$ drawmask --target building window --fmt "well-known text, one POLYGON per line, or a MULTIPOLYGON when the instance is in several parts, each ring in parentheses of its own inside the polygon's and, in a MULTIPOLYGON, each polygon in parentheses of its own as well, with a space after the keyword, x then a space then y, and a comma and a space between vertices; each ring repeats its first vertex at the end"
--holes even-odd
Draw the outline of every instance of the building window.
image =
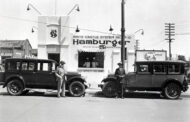
POLYGON ((79 61, 78 66, 80 68, 104 68, 104 52, 83 52, 79 51, 78 54, 78 63, 79 61))

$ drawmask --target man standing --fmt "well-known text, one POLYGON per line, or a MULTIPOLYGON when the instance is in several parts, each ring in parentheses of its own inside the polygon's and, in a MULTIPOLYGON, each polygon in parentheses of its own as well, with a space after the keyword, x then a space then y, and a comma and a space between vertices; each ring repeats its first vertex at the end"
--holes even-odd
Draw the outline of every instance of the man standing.
POLYGON ((121 62, 119 62, 118 65, 119 66, 115 71, 115 75, 117 79, 117 97, 119 97, 123 98, 123 88, 121 87, 123 87, 121 82, 125 75, 125 71, 123 67, 121 62))
POLYGON ((58 97, 60 97, 61 89, 62 86, 62 92, 61 96, 64 97, 65 97, 65 85, 66 79, 65 81, 65 76, 66 70, 65 72, 64 66, 65 62, 64 61, 60 61, 59 66, 58 65, 57 69, 55 73, 56 77, 56 81, 58 82, 57 86, 58 84, 57 89, 58 91, 57 96, 58 97))

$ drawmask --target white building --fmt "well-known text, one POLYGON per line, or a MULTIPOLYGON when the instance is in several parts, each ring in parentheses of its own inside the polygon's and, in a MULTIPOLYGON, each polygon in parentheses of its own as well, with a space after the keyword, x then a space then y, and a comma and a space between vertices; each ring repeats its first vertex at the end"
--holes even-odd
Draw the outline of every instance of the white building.
MULTIPOLYGON (((80 73, 86 77, 87 82, 93 85, 94 84, 100 83, 103 78, 109 73, 113 73, 117 67, 117 63, 121 61, 120 55, 121 55, 120 51, 121 46, 120 41, 120 36, 106 35, 73 35, 70 33, 69 16, 62 17, 52 16, 39 16, 38 21, 39 21, 38 28, 38 58, 48 59, 53 59, 57 61, 63 60, 66 62, 66 66, 68 71, 76 71, 80 73), (84 63, 88 61, 90 63, 84 63)), ((136 42, 133 35, 127 35, 125 42, 126 42, 125 49, 126 54, 125 61, 125 66, 126 71, 132 71, 134 70, 133 66, 135 58, 135 46, 136 42)))

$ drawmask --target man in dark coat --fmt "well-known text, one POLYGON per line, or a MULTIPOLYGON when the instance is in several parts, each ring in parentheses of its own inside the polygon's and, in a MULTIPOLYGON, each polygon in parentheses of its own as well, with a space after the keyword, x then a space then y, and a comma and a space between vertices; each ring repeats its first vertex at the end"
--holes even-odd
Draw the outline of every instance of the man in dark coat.
POLYGON ((123 93, 122 89, 123 91, 122 84, 121 82, 125 75, 125 71, 121 62, 119 62, 118 65, 119 66, 115 71, 115 75, 117 79, 117 97, 119 97, 123 98, 123 94, 122 91, 123 93))

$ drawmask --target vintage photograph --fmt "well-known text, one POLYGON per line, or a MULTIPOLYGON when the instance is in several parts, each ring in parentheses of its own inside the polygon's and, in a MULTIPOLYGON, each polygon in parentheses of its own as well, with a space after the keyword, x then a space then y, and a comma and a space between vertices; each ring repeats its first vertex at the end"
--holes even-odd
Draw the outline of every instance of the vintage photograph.
POLYGON ((190 0, 0 0, 0 122, 103 122, 190 122, 190 92, 189 88, 190 82, 190 18, 189 14, 190 8, 190 0))

